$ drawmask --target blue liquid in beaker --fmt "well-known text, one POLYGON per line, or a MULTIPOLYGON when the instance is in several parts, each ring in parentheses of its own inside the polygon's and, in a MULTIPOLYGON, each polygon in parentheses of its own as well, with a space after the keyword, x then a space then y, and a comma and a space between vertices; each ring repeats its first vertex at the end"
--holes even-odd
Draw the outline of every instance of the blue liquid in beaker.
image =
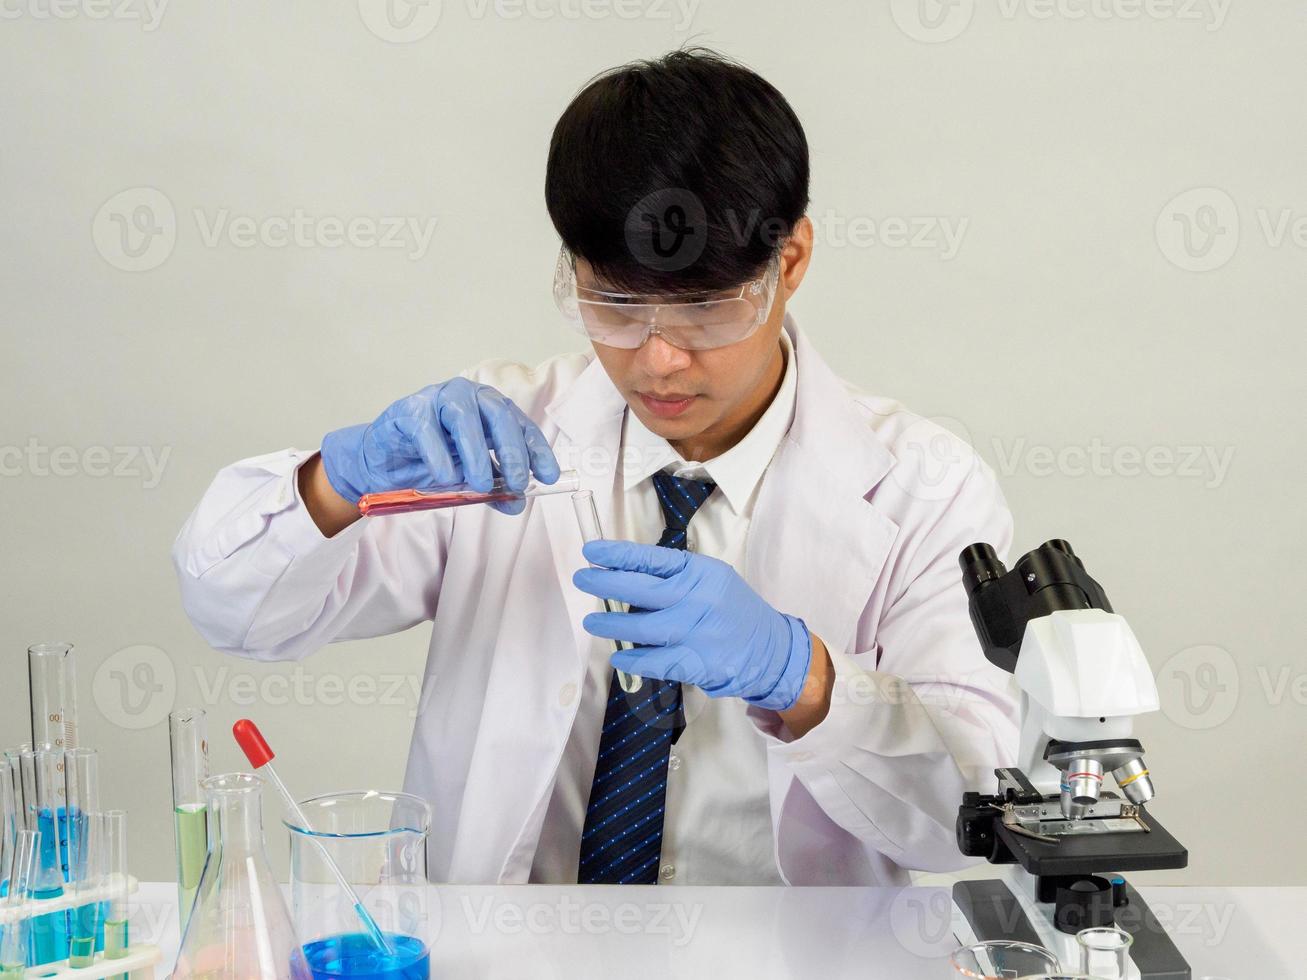
POLYGON ((360 932, 328 937, 305 944, 303 950, 314 980, 334 980, 339 977, 354 980, 429 980, 429 954, 424 942, 413 937, 389 933, 384 934, 396 952, 391 957, 381 953, 368 935, 360 932))

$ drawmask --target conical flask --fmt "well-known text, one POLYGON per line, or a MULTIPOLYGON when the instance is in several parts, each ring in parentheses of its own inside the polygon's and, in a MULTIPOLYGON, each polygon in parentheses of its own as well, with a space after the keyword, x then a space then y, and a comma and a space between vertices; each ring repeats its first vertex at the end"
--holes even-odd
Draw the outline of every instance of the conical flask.
POLYGON ((202 781, 209 812, 210 848, 172 977, 176 980, 308 980, 311 976, 282 892, 273 875, 267 857, 261 817, 262 778, 249 772, 213 776, 202 781))

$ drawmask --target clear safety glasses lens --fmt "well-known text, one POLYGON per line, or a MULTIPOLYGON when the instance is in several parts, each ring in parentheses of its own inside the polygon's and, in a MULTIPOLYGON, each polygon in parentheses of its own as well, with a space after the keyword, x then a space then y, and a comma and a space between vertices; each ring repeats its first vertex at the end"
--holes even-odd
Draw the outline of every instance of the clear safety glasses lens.
POLYGON ((694 350, 710 349, 740 342, 753 334, 769 314, 779 278, 779 257, 773 259, 763 277, 727 291, 691 299, 610 292, 577 286, 572 256, 565 249, 560 255, 554 282, 555 300, 562 314, 592 341, 617 348, 632 349, 641 347, 654 332, 678 348, 694 350))

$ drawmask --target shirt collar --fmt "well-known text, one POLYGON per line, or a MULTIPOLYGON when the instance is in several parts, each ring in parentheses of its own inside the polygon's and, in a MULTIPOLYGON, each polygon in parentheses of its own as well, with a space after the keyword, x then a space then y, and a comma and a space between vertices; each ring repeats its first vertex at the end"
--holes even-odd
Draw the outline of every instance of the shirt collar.
POLYGON ((760 419, 743 439, 724 453, 706 462, 687 461, 665 440, 649 430, 628 408, 624 415, 620 461, 623 489, 628 492, 655 473, 665 470, 677 477, 712 480, 719 487, 736 515, 743 512, 793 420, 797 388, 797 372, 794 348, 787 331, 781 330, 780 341, 785 359, 785 368, 780 388, 760 419))

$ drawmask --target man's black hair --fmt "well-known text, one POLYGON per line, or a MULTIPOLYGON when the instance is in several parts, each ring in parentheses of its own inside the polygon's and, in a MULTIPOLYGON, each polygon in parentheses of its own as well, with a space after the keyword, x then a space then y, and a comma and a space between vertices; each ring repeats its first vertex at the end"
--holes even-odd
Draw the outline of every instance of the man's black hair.
POLYGON ((690 47, 609 70, 590 81, 565 110, 553 131, 546 173, 546 203, 555 228, 571 253, 586 260, 605 284, 630 292, 684 292, 726 288, 756 278, 808 208, 809 153, 802 125, 782 93, 753 71, 713 51, 690 47))

